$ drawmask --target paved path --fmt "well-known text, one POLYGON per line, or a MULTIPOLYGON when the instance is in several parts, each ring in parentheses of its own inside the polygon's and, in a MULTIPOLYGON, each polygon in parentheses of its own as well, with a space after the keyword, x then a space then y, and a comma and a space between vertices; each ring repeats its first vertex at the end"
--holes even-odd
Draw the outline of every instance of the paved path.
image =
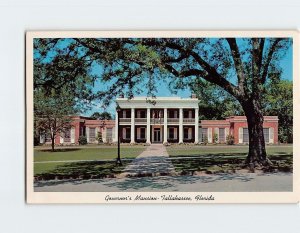
POLYGON ((118 179, 105 179, 81 181, 43 181, 35 183, 35 188, 33 189, 37 192, 135 192, 139 191, 143 192, 161 192, 165 191, 192 192, 288 192, 293 190, 293 180, 292 173, 278 173, 274 174, 265 174, 261 175, 255 174, 230 174, 216 175, 194 176, 182 176, 142 177, 138 177, 118 179))
POLYGON ((152 144, 138 156, 126 167, 120 177, 147 176, 153 176, 164 175, 175 174, 175 170, 173 165, 169 158, 167 151, 164 145, 160 144, 152 144))

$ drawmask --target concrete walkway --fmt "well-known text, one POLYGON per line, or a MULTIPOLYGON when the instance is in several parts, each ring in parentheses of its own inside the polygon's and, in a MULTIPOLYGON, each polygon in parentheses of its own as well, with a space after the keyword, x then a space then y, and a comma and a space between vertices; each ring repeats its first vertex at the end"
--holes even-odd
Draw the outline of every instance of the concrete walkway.
POLYGON ((160 144, 152 144, 138 156, 125 168, 120 176, 123 177, 149 176, 170 175, 175 174, 175 170, 173 165, 169 158, 167 151, 164 145, 160 144))

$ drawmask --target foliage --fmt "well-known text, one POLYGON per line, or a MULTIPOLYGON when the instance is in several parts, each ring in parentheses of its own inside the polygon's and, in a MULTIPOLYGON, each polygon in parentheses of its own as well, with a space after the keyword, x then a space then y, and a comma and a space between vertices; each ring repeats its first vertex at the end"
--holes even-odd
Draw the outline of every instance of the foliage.
POLYGON ((108 112, 101 112, 103 113, 98 112, 94 112, 90 117, 93 119, 104 120, 112 120, 112 117, 110 113, 108 112))
POLYGON ((219 140, 218 134, 214 133, 213 136, 213 141, 214 143, 218 143, 218 138, 219 140))
MULTIPOLYGON (((292 42, 291 38, 141 38, 74 38, 70 39, 40 39, 36 41, 35 47, 38 51, 39 57, 46 57, 51 55, 51 62, 55 72, 61 70, 63 75, 72 78, 78 74, 91 74, 86 77, 96 78, 91 72, 85 72, 96 66, 101 67, 103 72, 98 77, 106 86, 93 95, 89 92, 82 92, 92 97, 100 99, 107 106, 116 95, 123 94, 129 98, 141 93, 147 88, 147 96, 154 97, 161 79, 168 81, 171 89, 176 90, 188 86, 196 80, 203 80, 217 86, 226 92, 240 104, 248 120, 249 136, 250 141, 248 158, 246 162, 250 164, 268 164, 263 137, 263 129, 261 125, 264 95, 268 81, 271 73, 280 73, 281 69, 279 64, 292 42), (62 61, 57 63, 57 58, 62 61)), ((43 84, 47 85, 47 79, 43 84)))
POLYGON ((226 136, 226 143, 229 145, 233 145, 234 143, 234 136, 231 134, 230 134, 226 136))
POLYGON ((76 110, 74 107, 75 103, 75 99, 65 88, 63 94, 58 94, 55 90, 51 90, 48 94, 44 89, 40 88, 36 88, 34 91, 34 111, 35 131, 45 135, 50 135, 52 143, 52 149, 54 152, 54 141, 58 133, 63 133, 71 128, 71 121, 70 115, 75 114, 76 110))
POLYGON ((204 136, 203 140, 203 144, 206 145, 208 144, 208 137, 206 136, 204 136))
POLYGON ((86 145, 87 143, 87 137, 83 135, 79 136, 79 137, 78 141, 79 145, 86 145))
POLYGON ((204 80, 198 79, 194 79, 189 86, 193 94, 194 92, 199 100, 199 120, 211 120, 224 119, 229 116, 236 115, 244 115, 244 111, 243 111, 239 102, 229 94, 217 85, 211 83, 204 80))
POLYGON ((100 130, 97 134, 97 137, 96 138, 98 142, 98 144, 103 143, 102 133, 100 130))
POLYGON ((264 115, 271 115, 278 116, 279 120, 279 126, 278 130, 279 132, 278 137, 279 135, 279 141, 285 143, 293 143, 293 85, 292 81, 284 80, 279 80, 279 76, 278 78, 271 80, 273 81, 268 84, 268 88, 266 92, 266 97, 264 105, 264 115))

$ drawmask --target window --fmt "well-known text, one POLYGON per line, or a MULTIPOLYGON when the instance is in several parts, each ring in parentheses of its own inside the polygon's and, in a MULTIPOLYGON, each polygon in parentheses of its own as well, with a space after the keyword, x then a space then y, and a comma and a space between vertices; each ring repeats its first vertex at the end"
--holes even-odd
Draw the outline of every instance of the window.
POLYGON ((184 117, 183 115, 184 118, 189 118, 189 111, 184 111, 183 113, 184 117))
POLYGON ((204 142, 205 136, 207 140, 208 138, 208 129, 206 128, 202 128, 201 133, 202 131, 202 134, 200 138, 201 138, 201 142, 204 142))
POLYGON ((189 139, 189 128, 185 127, 184 130, 184 139, 189 139))
POLYGON ((269 143, 269 128, 263 128, 264 138, 264 139, 266 143, 269 143))
POLYGON ((107 128, 106 131, 106 139, 107 141, 111 141, 112 139, 112 128, 107 128))
POLYGON ((51 133, 46 133, 45 136, 45 141, 47 142, 51 142, 52 141, 51 138, 51 133))
POLYGON ((245 143, 249 143, 249 139, 248 128, 243 128, 243 142, 245 143))
POLYGON ((130 133, 131 129, 130 128, 126 128, 126 139, 130 139, 130 135, 131 131, 130 133))
POLYGON ((89 131, 89 137, 91 141, 95 140, 95 128, 90 128, 89 131))
POLYGON ((64 142, 70 142, 71 140, 71 131, 70 133, 71 130, 70 129, 66 129, 64 133, 64 142))
POLYGON ((146 112, 147 111, 143 110, 138 111, 140 112, 140 118, 146 118, 146 112))
POLYGON ((225 128, 219 128, 219 141, 220 143, 224 143, 225 141, 225 128))
POLYGON ((174 128, 169 128, 169 139, 174 139, 174 128))
POLYGON ((144 128, 140 128, 140 139, 145 139, 145 134, 146 128, 142 127, 144 128))
POLYGON ((81 126, 83 127, 80 127, 80 136, 85 136, 85 127, 81 126))
POLYGON ((126 118, 127 114, 126 115, 126 110, 123 110, 122 113, 122 115, 123 113, 122 118, 126 118))

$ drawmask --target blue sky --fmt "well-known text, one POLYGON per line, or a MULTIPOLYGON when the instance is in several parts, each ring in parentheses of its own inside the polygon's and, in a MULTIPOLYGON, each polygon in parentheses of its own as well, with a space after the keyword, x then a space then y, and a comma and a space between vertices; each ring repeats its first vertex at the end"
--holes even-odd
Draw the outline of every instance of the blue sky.
MULTIPOLYGON (((284 58, 281 60, 280 65, 283 71, 282 75, 282 79, 292 80, 292 63, 293 57, 292 46, 290 46, 284 58)), ((112 100, 110 106, 103 110, 102 103, 94 102, 91 109, 81 114, 89 117, 93 112, 100 112, 107 111, 114 114, 115 110, 115 105, 114 100, 112 100)), ((156 96, 166 97, 167 96, 174 96, 169 89, 167 82, 162 80, 157 81, 157 91, 156 96)), ((94 91, 104 90, 109 88, 107 88, 109 84, 105 84, 98 79, 94 87, 94 91)), ((95 65, 92 69, 91 73, 101 78, 102 69, 99 65, 95 65)), ((176 95, 180 97, 188 97, 192 94, 189 89, 184 90, 179 90, 176 95)), ((65 48, 69 43, 71 39, 63 39, 57 46, 61 49, 65 48)), ((145 90, 145 92, 138 96, 146 96, 148 91, 145 90)), ((46 59, 51 61, 51 56, 55 54, 50 54, 46 59)), ((34 54, 35 58, 38 54, 34 54)), ((237 41, 241 44, 242 42, 237 41)))
MULTIPOLYGON (((283 73, 282 74, 282 79, 288 80, 292 80, 293 74, 292 68, 293 68, 292 60, 293 58, 292 45, 288 50, 284 58, 281 60, 280 65, 282 68, 283 73)), ((169 96, 174 96, 169 89, 167 83, 161 80, 159 82, 158 80, 157 91, 156 96, 164 97, 169 96)), ((91 110, 85 112, 85 113, 82 115, 89 116, 94 112, 103 112, 104 110, 100 104, 95 103, 95 107, 94 105, 91 110)), ((185 97, 189 97, 191 94, 190 88, 185 90, 179 90, 176 95, 177 96, 185 98, 185 97)), ((110 105, 110 106, 107 107, 106 111, 110 112, 113 116, 114 115, 115 109, 115 104, 113 100, 110 105)), ((95 90, 97 90, 106 89, 106 85, 100 82, 97 82, 95 86, 95 90)), ((94 74, 101 75, 101 69, 100 67, 96 67, 92 70, 94 74)), ((144 93, 138 96, 146 96, 146 90, 145 93, 144 93)))

